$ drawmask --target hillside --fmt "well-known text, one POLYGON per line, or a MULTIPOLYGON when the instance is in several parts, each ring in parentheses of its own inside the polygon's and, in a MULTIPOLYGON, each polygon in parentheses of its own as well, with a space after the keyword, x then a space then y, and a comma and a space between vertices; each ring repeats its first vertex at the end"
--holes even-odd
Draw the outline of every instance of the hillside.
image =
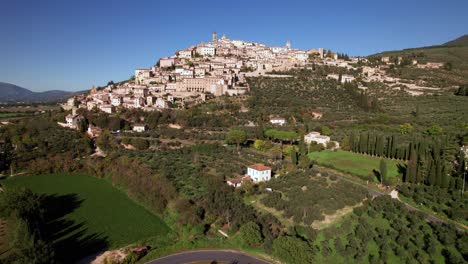
POLYGON ((468 44, 468 34, 466 34, 456 39, 443 44, 443 45, 448 46, 467 46, 468 44))
POLYGON ((429 62, 441 62, 449 65, 449 69, 418 69, 414 67, 402 67, 400 75, 396 77, 411 79, 419 79, 430 80, 438 86, 446 86, 459 85, 468 82, 468 34, 461 37, 441 45, 406 49, 393 51, 387 51, 368 56, 370 58, 389 56, 390 57, 396 57, 401 56, 410 59, 416 59, 420 65, 429 62))
POLYGON ((60 101, 65 99, 73 94, 73 92, 62 91, 58 90, 54 90, 42 92, 34 92, 25 88, 12 84, 8 83, 0 82, 0 103, 26 102, 49 102, 60 101))

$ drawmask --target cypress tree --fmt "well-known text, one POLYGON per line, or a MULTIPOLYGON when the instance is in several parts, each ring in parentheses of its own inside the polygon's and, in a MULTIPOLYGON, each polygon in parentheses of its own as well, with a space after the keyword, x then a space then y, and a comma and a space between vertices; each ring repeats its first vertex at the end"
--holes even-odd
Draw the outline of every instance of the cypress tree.
POLYGON ((440 159, 437 158, 436 161, 436 185, 440 187, 442 187, 443 184, 442 173, 443 175, 442 170, 443 170, 440 159))
POLYGON ((384 155, 383 151, 384 147, 383 137, 384 136, 380 135, 377 137, 376 148, 376 153, 378 156, 382 156, 384 155))
POLYGON ((368 132, 367 137, 367 152, 369 155, 373 155, 372 139, 372 135, 371 132, 368 132))
POLYGON ((391 158, 391 154, 392 142, 392 137, 388 137, 387 140, 386 154, 385 156, 389 158, 391 158))
POLYGON ((444 188, 448 188, 450 183, 451 178, 449 174, 448 176, 447 170, 445 164, 443 165, 442 174, 442 186, 440 187, 444 188))
POLYGON ((354 143, 355 139, 354 133, 353 131, 350 135, 349 140, 350 147, 350 151, 355 152, 355 141, 354 143))
POLYGON ((423 183, 425 172, 425 164, 423 160, 422 161, 421 156, 418 155, 419 159, 418 160, 418 165, 416 177, 416 183, 423 183))
POLYGON ((397 139, 395 135, 392 135, 392 144, 391 153, 391 157, 394 158, 396 157, 396 151, 397 143, 397 139))
POLYGON ((366 137, 365 138, 364 133, 362 133, 360 134, 359 143, 359 152, 361 153, 365 153, 365 149, 367 145, 367 142, 365 141, 366 137))
POLYGON ((431 160, 430 165, 430 171, 427 179, 427 183, 432 186, 436 184, 436 168, 435 164, 433 160, 431 160))
POLYGON ((291 151, 290 156, 291 154, 291 161, 293 165, 297 165, 298 163, 298 158, 297 153, 294 147, 291 151))
POLYGON ((407 173, 407 181, 412 182, 410 183, 415 183, 416 179, 417 169, 418 164, 417 163, 417 154, 415 150, 413 149, 412 148, 409 164, 408 162, 407 173))

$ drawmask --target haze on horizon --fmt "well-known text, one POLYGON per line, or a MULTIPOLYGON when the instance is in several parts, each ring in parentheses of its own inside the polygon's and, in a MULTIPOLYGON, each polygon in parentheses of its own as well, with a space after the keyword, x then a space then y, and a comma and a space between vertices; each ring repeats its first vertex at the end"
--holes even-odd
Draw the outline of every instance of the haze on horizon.
POLYGON ((151 67, 161 57, 172 55, 177 50, 209 40, 213 31, 218 32, 218 36, 225 34, 232 39, 240 39, 282 46, 289 39, 293 47, 305 49, 321 47, 354 55, 368 55, 382 51, 441 44, 467 33, 468 17, 466 13, 468 1, 394 1, 386 3, 375 1, 331 1, 318 3, 304 0, 282 1, 239 1, 235 3, 209 0, 202 3, 191 1, 180 1, 175 5, 169 1, 141 1, 136 4, 130 1, 77 1, 69 2, 52 0, 36 1, 5 1, 0 12, 0 31, 3 37, 0 43, 0 81, 12 83, 35 91, 56 90, 74 91, 88 89, 93 85, 105 85, 109 80, 119 81, 129 78, 136 68, 151 67))

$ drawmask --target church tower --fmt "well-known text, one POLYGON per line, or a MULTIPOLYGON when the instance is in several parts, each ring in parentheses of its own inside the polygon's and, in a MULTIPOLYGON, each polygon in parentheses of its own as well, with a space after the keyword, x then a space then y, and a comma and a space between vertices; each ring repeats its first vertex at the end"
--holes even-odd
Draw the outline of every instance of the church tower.
POLYGON ((90 91, 91 96, 92 95, 97 93, 97 90, 95 86, 93 85, 90 91))
POLYGON ((286 45, 286 49, 290 50, 291 48, 291 43, 289 40, 287 41, 285 47, 286 45))
POLYGON ((213 32, 212 37, 212 42, 217 42, 217 33, 215 32, 213 32))

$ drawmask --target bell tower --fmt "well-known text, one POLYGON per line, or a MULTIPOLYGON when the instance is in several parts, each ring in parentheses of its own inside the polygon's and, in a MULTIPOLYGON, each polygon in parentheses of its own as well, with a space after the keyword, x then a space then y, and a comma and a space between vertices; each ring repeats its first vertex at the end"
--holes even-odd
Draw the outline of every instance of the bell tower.
POLYGON ((212 42, 217 42, 217 34, 218 33, 214 32, 212 34, 212 42))

